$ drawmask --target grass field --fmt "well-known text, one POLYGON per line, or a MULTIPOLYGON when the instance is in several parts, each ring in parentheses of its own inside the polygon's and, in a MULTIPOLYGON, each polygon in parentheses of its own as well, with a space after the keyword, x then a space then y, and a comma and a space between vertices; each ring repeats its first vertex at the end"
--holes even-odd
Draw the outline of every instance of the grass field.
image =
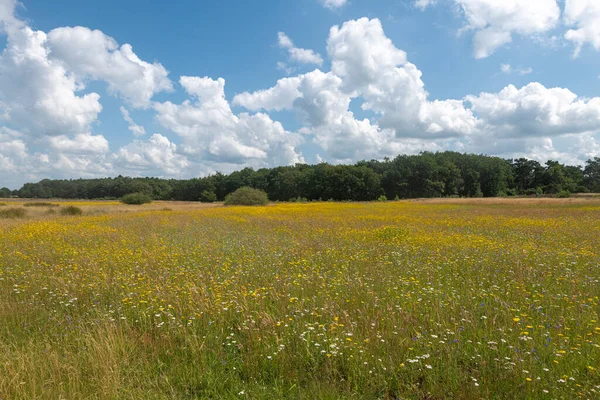
MULTIPOLYGON (((0 399, 201 399, 205 398, 292 399, 600 399, 600 198, 557 200, 461 200, 348 204, 325 203, 285 204, 252 208, 163 203, 134 207, 107 202, 56 203, 82 207, 83 216, 66 216, 48 210, 62 207, 28 207, 25 217, 0 219, 0 399)), ((7 201, 0 209, 24 208, 22 202, 7 201)))

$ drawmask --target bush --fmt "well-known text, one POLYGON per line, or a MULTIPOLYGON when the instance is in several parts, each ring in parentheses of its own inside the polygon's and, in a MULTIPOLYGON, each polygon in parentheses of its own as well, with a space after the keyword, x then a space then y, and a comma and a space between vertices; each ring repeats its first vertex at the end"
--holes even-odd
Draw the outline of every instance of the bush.
POLYGON ((225 199, 225 205, 243 205, 247 206, 264 205, 268 204, 269 200, 267 195, 264 191, 257 189, 249 187, 243 187, 238 189, 234 192, 227 195, 225 199))
POLYGON ((376 200, 379 202, 387 202, 388 200, 386 195, 382 195, 376 200))
POLYGON ((22 208, 10 208, 6 209, 0 210, 0 218, 21 218, 25 217, 26 213, 26 210, 22 208))
POLYGON ((210 191, 206 190, 201 193, 200 198, 199 200, 204 203, 212 203, 216 201, 217 201, 217 196, 214 191, 210 191))
POLYGON ((571 192, 567 190, 560 190, 562 191, 558 192, 556 196, 559 198, 570 198, 571 196, 571 192))
POLYGON ((60 205, 51 203, 45 202, 31 202, 23 204, 24 207, 60 207, 58 206, 60 205))
POLYGON ((61 209, 60 213, 63 215, 70 215, 74 216, 77 215, 81 215, 83 214, 83 210, 81 208, 74 206, 69 206, 62 209, 61 209))
POLYGON ((125 204, 134 205, 148 204, 152 202, 152 198, 148 195, 143 193, 137 192, 139 193, 131 193, 126 195, 121 198, 121 202, 125 204))

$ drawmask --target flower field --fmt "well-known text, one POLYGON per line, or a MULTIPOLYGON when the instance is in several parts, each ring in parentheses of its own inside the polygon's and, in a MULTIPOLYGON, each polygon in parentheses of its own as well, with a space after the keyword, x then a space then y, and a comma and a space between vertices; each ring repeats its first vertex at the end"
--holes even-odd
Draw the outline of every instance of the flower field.
POLYGON ((600 200, 568 200, 558 201, 471 201, 279 204, 266 207, 181 208, 164 203, 118 211, 123 206, 111 203, 82 203, 83 216, 65 216, 37 211, 21 219, 0 219, 0 399, 193 399, 197 398, 332 399, 600 399, 600 200))

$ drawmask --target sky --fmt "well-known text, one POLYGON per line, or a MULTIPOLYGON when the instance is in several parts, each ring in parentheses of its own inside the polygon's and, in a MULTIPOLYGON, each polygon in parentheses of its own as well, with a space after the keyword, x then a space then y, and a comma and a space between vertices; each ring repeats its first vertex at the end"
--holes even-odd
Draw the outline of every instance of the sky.
POLYGON ((188 178, 235 170, 319 162, 346 163, 422 152, 447 150, 495 155, 507 158, 529 157, 543 163, 550 159, 578 166, 600 155, 600 0, 260 0, 146 1, 89 0, 0 0, 0 186, 12 188, 47 178, 90 178, 122 175, 188 178))

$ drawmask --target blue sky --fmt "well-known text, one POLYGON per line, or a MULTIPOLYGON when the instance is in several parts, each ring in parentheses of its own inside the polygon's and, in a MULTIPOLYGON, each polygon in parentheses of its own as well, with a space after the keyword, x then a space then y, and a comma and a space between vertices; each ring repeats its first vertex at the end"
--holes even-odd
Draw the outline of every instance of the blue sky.
POLYGON ((48 178, 69 178, 123 175, 161 176, 183 178, 250 167, 259 168, 299 162, 347 162, 424 151, 458 150, 512 157, 528 156, 544 162, 550 158, 577 165, 600 154, 600 56, 600 4, 593 0, 502 0, 312 0, 247 2, 241 0, 157 2, 140 1, 0 0, 3 54, 0 64, 0 186, 17 187, 25 182, 48 178))

